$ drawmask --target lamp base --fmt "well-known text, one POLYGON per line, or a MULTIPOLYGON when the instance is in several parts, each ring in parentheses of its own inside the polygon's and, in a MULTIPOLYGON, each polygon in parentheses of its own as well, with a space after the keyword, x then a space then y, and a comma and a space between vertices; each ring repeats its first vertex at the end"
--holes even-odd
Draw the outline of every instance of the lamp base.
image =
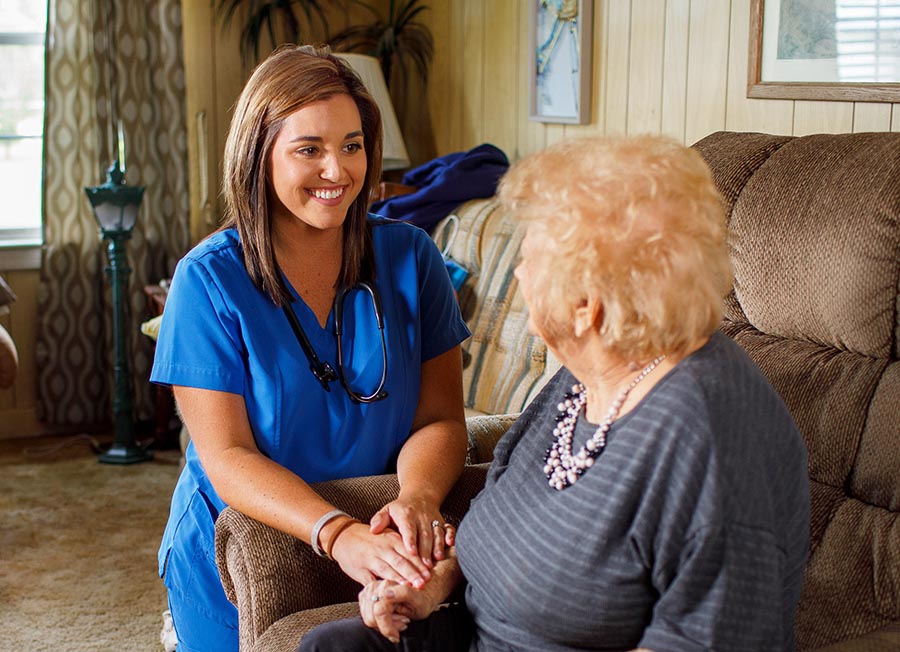
POLYGON ((123 465, 150 461, 154 458, 152 453, 136 446, 125 446, 118 444, 114 444, 111 448, 97 457, 100 463, 123 465))

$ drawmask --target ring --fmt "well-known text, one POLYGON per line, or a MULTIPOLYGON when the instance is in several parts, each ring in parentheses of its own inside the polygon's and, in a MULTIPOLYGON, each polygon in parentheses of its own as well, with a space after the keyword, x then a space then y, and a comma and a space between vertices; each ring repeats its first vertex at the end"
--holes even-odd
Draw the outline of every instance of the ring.
POLYGON ((380 595, 376 594, 371 597, 371 602, 374 603, 380 601, 381 597, 380 595))
POLYGON ((432 529, 433 529, 440 526, 440 522, 437 520, 433 520, 431 524, 432 529))

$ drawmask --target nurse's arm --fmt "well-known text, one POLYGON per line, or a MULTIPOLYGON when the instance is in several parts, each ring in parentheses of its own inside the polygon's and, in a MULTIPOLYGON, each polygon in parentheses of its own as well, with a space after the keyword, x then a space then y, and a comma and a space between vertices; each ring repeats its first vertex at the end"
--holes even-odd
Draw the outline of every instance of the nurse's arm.
POLYGON ((397 463, 400 491, 398 499, 387 505, 374 516, 371 522, 373 532, 380 532, 393 521, 409 553, 417 553, 430 566, 433 562, 444 558, 445 548, 453 544, 453 530, 431 527, 434 520, 443 525, 440 506, 462 471, 466 458, 467 440, 463 400, 461 347, 457 346, 422 364, 419 401, 411 430, 411 435, 400 451, 397 463))
MULTIPOLYGON (((252 518, 309 542, 314 525, 320 517, 333 510, 334 506, 323 499, 299 476, 263 455, 256 446, 242 396, 233 393, 179 386, 174 386, 174 394, 201 463, 216 491, 224 502, 252 518)), ((319 534, 320 547, 330 540, 330 532, 337 530, 354 534, 346 538, 358 541, 358 554, 339 563, 346 574, 364 585, 378 577, 420 586, 430 577, 430 572, 417 556, 405 552, 400 536, 395 533, 373 535, 368 526, 358 523, 347 525, 345 516, 328 522, 319 534)))

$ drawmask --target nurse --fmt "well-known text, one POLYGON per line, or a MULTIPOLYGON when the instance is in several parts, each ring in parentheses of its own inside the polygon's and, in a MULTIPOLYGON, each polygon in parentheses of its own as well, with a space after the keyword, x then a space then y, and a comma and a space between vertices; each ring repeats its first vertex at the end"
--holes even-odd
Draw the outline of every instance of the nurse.
POLYGON ((227 211, 224 226, 188 253, 176 268, 162 322, 151 380, 172 387, 191 438, 159 554, 159 571, 166 585, 180 652, 238 651, 237 612, 225 596, 214 562, 214 522, 226 504, 307 542, 362 585, 380 578, 422 588, 453 539, 438 509, 463 468, 466 450, 459 344, 470 335, 461 317, 441 255, 425 232, 404 223, 391 222, 366 214, 370 192, 380 178, 382 126, 377 105, 348 66, 320 48, 290 46, 278 50, 254 70, 236 105, 226 144, 223 187, 227 211), (316 481, 397 471, 401 492, 366 525, 336 510, 308 485, 316 481))

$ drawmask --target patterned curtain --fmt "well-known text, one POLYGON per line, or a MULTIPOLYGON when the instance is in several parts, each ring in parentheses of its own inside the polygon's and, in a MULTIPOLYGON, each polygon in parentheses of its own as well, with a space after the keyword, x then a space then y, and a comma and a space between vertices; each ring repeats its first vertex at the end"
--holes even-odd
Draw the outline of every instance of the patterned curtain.
POLYGON ((143 287, 169 275, 189 244, 189 205, 180 0, 145 0, 125 3, 114 0, 50 0, 47 48, 44 183, 44 239, 37 339, 38 417, 47 424, 76 428, 110 423, 113 380, 112 303, 106 269, 106 245, 102 242, 83 188, 102 184, 113 157, 113 135, 120 122, 124 134, 127 183, 146 188, 135 229, 128 246, 129 279, 126 308, 129 337, 129 364, 134 392, 135 417, 146 418, 152 414, 152 392, 148 381, 153 343, 139 332, 139 325, 148 315, 143 287))

